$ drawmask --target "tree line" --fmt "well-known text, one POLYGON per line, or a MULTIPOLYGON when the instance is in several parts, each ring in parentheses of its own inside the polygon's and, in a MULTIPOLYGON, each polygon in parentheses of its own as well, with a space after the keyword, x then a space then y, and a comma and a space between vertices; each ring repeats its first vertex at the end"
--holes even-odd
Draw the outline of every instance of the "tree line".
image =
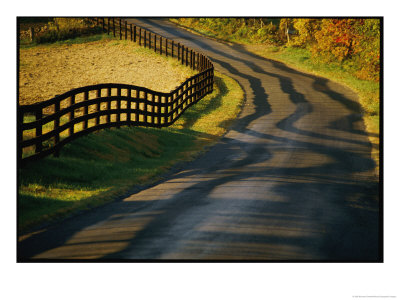
POLYGON ((379 18, 180 18, 179 23, 210 33, 216 37, 235 42, 267 44, 280 47, 295 47, 304 48, 310 51, 314 60, 319 60, 323 62, 340 64, 343 68, 358 78, 365 80, 378 81, 380 72, 380 38, 381 26, 379 18))

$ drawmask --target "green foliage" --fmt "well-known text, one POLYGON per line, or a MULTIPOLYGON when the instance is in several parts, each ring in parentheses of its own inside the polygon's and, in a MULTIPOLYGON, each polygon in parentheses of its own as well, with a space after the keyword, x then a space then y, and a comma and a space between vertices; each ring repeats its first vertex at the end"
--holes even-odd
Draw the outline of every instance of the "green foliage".
POLYGON ((320 19, 293 19, 293 27, 296 31, 297 34, 294 37, 292 43, 295 46, 299 46, 305 48, 307 45, 312 44, 315 42, 315 32, 319 31, 320 23, 320 19))
POLYGON ((94 34, 103 32, 101 28, 96 26, 93 20, 88 18, 54 18, 54 20, 50 22, 46 25, 35 35, 34 42, 39 44, 42 43, 50 43, 58 41, 66 40, 77 37, 87 35, 94 34))
POLYGON ((236 42, 237 41, 248 43, 263 43, 274 44, 280 41, 277 34, 278 30, 276 19, 260 18, 180 18, 173 20, 181 25, 191 28, 194 28, 198 31, 224 40, 236 42))

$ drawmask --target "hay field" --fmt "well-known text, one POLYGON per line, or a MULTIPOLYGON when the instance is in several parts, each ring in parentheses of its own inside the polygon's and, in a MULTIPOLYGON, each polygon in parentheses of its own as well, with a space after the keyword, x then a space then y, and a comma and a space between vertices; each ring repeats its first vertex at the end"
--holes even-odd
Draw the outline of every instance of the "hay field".
POLYGON ((46 100, 75 88, 88 85, 103 83, 116 83, 129 84, 146 87, 150 89, 162 92, 170 92, 187 78, 195 74, 190 68, 181 66, 177 60, 156 54, 151 50, 140 47, 133 42, 110 39, 104 39, 99 41, 77 44, 67 44, 47 46, 39 46, 31 48, 20 49, 19 88, 19 105, 30 104, 46 100))

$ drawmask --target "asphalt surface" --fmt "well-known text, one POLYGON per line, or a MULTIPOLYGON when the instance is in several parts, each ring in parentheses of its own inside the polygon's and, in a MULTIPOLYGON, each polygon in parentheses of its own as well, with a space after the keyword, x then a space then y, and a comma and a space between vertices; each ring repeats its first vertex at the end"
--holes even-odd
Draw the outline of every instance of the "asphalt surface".
POLYGON ((163 181, 126 198, 67 220, 21 240, 18 244, 18 260, 34 259, 183 260, 330 261, 382 261, 380 240, 379 185, 374 174, 375 162, 370 158, 371 147, 360 114, 356 95, 350 90, 326 79, 299 72, 280 63, 261 58, 244 50, 240 45, 231 46, 189 33, 161 19, 134 19, 135 23, 205 53, 213 62, 217 70, 237 80, 245 91, 245 106, 230 131, 206 153, 177 172, 169 174, 163 181))

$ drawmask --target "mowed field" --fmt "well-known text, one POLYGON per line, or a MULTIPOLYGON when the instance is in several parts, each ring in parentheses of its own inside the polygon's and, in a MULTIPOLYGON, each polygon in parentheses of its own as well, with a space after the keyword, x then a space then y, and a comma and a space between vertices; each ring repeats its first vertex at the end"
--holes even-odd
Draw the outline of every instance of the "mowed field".
POLYGON ((122 41, 106 38, 98 41, 78 44, 59 44, 20 49, 19 90, 19 105, 30 104, 46 100, 75 88, 90 85, 104 83, 118 83, 142 86, 160 92, 169 92, 195 73, 188 68, 181 66, 179 62, 175 59, 163 57, 151 50, 139 46, 129 41, 122 41))

